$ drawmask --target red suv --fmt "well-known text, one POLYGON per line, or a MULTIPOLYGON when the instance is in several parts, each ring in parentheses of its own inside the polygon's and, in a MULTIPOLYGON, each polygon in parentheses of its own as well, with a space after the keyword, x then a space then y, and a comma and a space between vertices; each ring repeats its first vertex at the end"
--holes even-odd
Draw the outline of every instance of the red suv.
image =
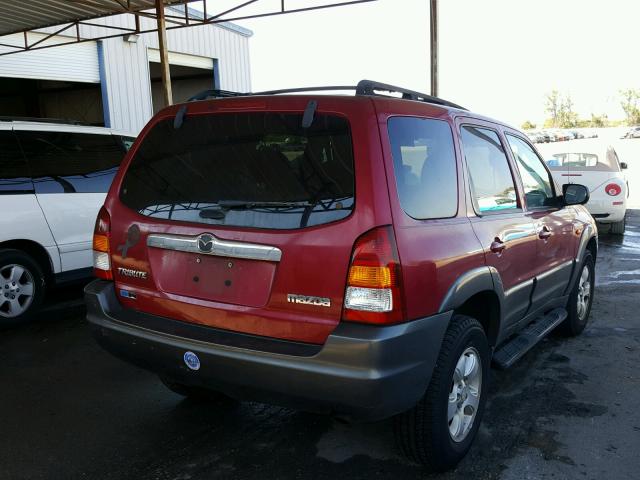
POLYGON ((246 95, 213 90, 191 102, 163 109, 146 126, 120 168, 97 220, 94 241, 94 269, 99 278, 86 288, 88 319, 100 344, 116 355, 157 373, 169 388, 187 396, 205 392, 225 398, 257 400, 359 420, 375 420, 394 416, 400 448, 411 458, 437 471, 452 467, 464 456, 477 432, 487 395, 490 363, 507 368, 557 326, 571 336, 585 329, 593 297, 597 234, 594 221, 582 205, 589 199, 585 186, 569 184, 559 193, 544 162, 524 134, 503 124, 474 114, 440 98, 364 80, 353 95, 318 95, 295 90, 246 95))

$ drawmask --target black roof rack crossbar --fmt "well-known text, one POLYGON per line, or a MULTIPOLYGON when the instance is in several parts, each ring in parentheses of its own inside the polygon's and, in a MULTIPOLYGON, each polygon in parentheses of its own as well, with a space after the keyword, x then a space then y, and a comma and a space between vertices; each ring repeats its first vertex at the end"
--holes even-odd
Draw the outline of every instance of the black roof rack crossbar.
POLYGON ((402 99, 412 100, 466 110, 466 108, 438 97, 433 96, 400 87, 369 80, 362 80, 355 86, 333 86, 305 87, 242 93, 223 90, 207 90, 199 93, 191 97, 188 101, 195 101, 204 100, 208 98, 222 98, 257 95, 274 95, 292 93, 298 93, 320 91, 355 91, 356 95, 361 96, 386 96, 376 92, 400 93, 402 99))
POLYGON ((466 110, 464 107, 440 98, 419 92, 392 85, 391 85, 369 80, 363 80, 358 83, 356 91, 356 95, 377 95, 375 91, 381 91, 393 93, 401 93, 403 99, 407 99, 451 107, 459 109, 466 110))

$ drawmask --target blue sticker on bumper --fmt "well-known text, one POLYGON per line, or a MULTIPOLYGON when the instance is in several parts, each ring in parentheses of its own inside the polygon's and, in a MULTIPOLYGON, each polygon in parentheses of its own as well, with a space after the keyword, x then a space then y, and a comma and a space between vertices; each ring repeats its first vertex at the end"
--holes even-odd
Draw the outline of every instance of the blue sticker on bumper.
POLYGON ((195 370, 199 370, 200 366, 200 361, 198 357, 194 352, 188 351, 186 352, 185 352, 183 357, 184 361, 188 368, 195 371, 195 370))

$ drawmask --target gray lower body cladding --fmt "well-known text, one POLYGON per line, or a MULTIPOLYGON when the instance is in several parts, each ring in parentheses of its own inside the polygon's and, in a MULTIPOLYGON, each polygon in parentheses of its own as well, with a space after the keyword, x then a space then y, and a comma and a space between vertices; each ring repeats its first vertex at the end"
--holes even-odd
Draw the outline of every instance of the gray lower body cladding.
POLYGON ((341 322, 323 345, 300 344, 187 324, 122 308, 117 300, 113 282, 98 280, 86 286, 87 317, 96 339, 104 348, 120 358, 186 385, 201 386, 220 391, 234 398, 266 402, 304 410, 331 414, 357 421, 368 421, 382 419, 404 411, 415 405, 425 392, 438 356, 442 340, 452 314, 447 312, 401 324, 382 327, 341 322), (195 371, 188 368, 183 359, 186 351, 194 352, 200 360, 200 368, 195 371))

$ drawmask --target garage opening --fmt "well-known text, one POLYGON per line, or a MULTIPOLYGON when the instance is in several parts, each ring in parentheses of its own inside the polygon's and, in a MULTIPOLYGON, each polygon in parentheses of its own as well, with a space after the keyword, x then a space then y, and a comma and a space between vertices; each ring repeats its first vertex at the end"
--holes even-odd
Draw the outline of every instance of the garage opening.
MULTIPOLYGON (((173 63, 170 57, 170 72, 172 83, 173 99, 176 104, 188 100, 191 96, 204 90, 215 88, 216 83, 214 69, 214 59, 201 59, 205 61, 198 62, 198 66, 188 65, 178 65, 173 63)), ((163 101, 160 63, 154 61, 151 55, 149 67, 152 96, 153 110, 154 114, 163 108, 163 101)))
POLYGON ((73 82, 16 78, 0 78, 0 117, 13 117, 52 118, 76 121, 87 124, 98 126, 104 126, 104 114, 100 84, 94 83, 73 82))

